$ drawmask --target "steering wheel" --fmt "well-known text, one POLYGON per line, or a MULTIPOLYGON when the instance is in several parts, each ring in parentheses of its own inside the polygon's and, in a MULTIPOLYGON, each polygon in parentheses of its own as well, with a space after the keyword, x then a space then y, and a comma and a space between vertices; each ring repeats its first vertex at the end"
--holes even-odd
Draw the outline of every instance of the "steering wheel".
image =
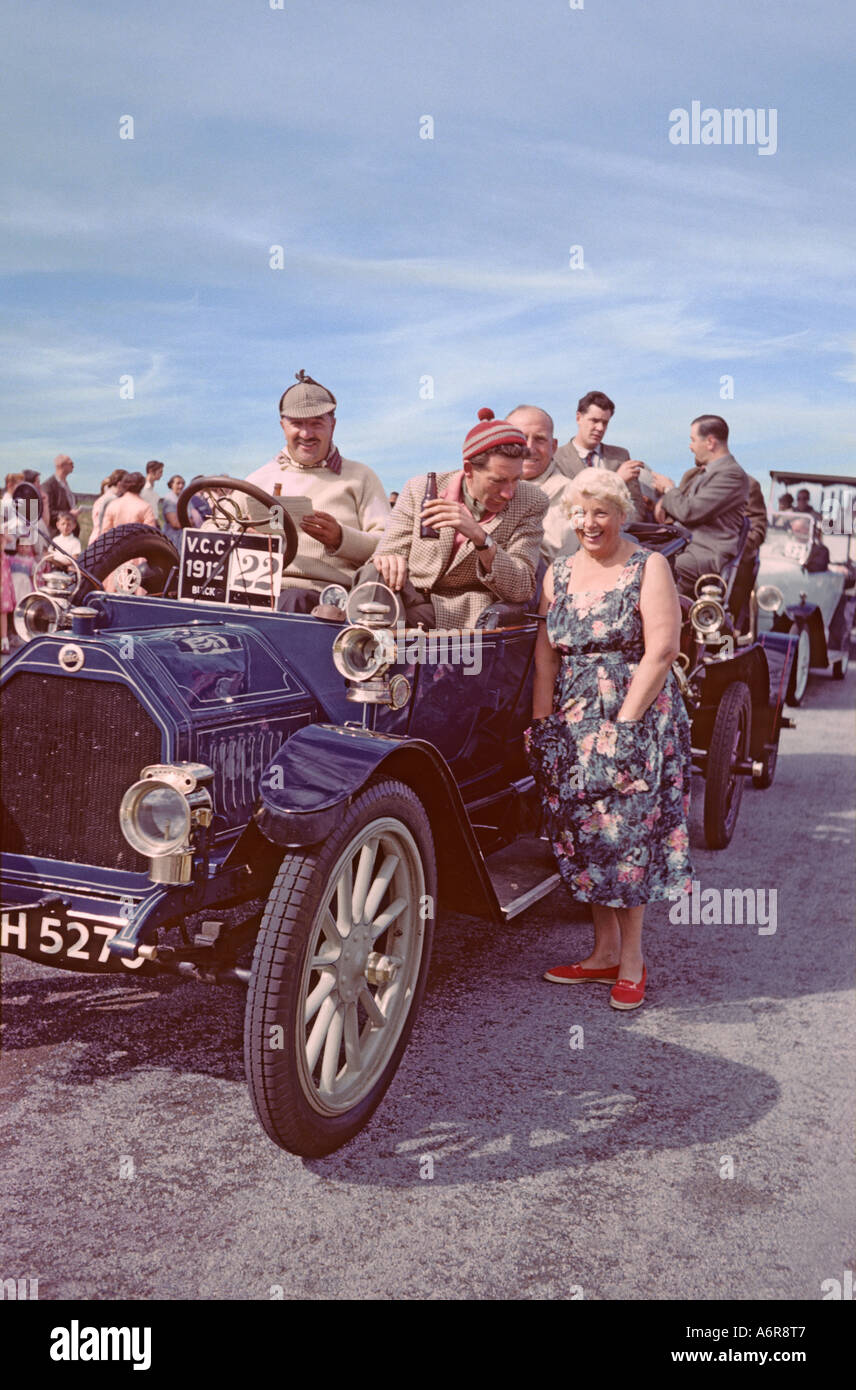
POLYGON ((211 520, 217 530, 224 531, 244 531, 252 529, 263 534, 281 535, 284 543, 283 567, 287 568, 295 557, 298 547, 298 533, 294 523, 281 501, 251 482, 225 476, 199 477, 186 486, 178 496, 176 509, 180 527, 189 526, 189 501, 197 493, 206 493, 211 507, 211 520), (240 492, 259 505, 247 508, 248 515, 242 515, 236 500, 227 494, 240 492))

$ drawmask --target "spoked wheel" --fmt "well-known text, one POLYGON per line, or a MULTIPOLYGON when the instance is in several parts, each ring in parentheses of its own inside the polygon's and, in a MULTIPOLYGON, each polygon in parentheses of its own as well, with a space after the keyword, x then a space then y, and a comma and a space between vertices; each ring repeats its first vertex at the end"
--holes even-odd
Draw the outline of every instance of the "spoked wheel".
MULTIPOLYGON (((136 593, 141 587, 147 594, 162 595, 171 572, 179 563, 178 552, 170 540, 152 527, 139 523, 131 523, 118 526, 103 533, 79 557, 78 566, 102 584, 112 575, 114 592, 136 593)), ((74 597, 78 603, 94 588, 93 583, 84 575, 74 597)))
POLYGON ((347 1142, 365 1126, 390 1084, 403 1053, 425 990, 431 950, 436 879, 433 840, 428 818, 416 794, 402 782, 384 778, 366 786, 320 849, 285 854, 265 911, 256 944, 245 1016, 245 1067, 255 1110, 266 1132, 279 1146, 306 1157, 323 1156, 347 1142))
POLYGON ((810 640, 807 628, 803 627, 799 632, 797 647, 792 667, 785 699, 785 703, 790 706, 798 707, 804 697, 808 682, 810 667, 810 640))
POLYGON ((737 763, 748 758, 751 730, 751 694, 745 682, 735 682, 725 690, 716 715, 707 760, 704 808, 704 829, 706 844, 713 849, 725 848, 730 842, 735 829, 742 799, 744 777, 736 768, 737 763))

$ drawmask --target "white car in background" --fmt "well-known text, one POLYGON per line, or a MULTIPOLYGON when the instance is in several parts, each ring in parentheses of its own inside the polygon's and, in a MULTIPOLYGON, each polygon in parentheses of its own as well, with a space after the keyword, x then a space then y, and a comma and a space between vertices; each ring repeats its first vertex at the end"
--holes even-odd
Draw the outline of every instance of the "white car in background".
POLYGON ((837 679, 843 679, 848 669, 856 598, 856 541, 853 534, 854 503, 856 499, 856 478, 771 471, 774 486, 795 496, 802 487, 810 491, 810 510, 772 510, 767 535, 759 553, 760 563, 755 592, 758 631, 798 631, 799 647, 785 696, 787 703, 798 706, 804 696, 811 670, 823 671, 837 679))

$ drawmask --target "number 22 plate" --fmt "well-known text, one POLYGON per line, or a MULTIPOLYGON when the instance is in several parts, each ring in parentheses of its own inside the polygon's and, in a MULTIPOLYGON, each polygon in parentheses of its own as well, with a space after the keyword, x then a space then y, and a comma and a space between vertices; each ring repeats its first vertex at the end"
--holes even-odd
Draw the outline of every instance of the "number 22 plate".
POLYGON ((271 609, 275 607, 281 588, 283 568, 282 542, 278 536, 272 537, 244 535, 229 557, 227 585, 227 601, 231 603, 271 609))

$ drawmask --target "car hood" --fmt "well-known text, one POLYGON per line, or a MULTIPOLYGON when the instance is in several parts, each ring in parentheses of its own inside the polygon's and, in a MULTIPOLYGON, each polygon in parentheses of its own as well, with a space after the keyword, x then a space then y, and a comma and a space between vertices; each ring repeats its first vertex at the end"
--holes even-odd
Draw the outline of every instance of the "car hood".
POLYGON ((793 560, 776 553, 771 554, 763 545, 760 551, 760 566, 756 585, 773 584, 782 591, 786 607, 800 602, 800 594, 805 594, 807 602, 818 606, 823 616, 825 625, 829 625, 843 589, 843 576, 833 571, 809 572, 793 560))

